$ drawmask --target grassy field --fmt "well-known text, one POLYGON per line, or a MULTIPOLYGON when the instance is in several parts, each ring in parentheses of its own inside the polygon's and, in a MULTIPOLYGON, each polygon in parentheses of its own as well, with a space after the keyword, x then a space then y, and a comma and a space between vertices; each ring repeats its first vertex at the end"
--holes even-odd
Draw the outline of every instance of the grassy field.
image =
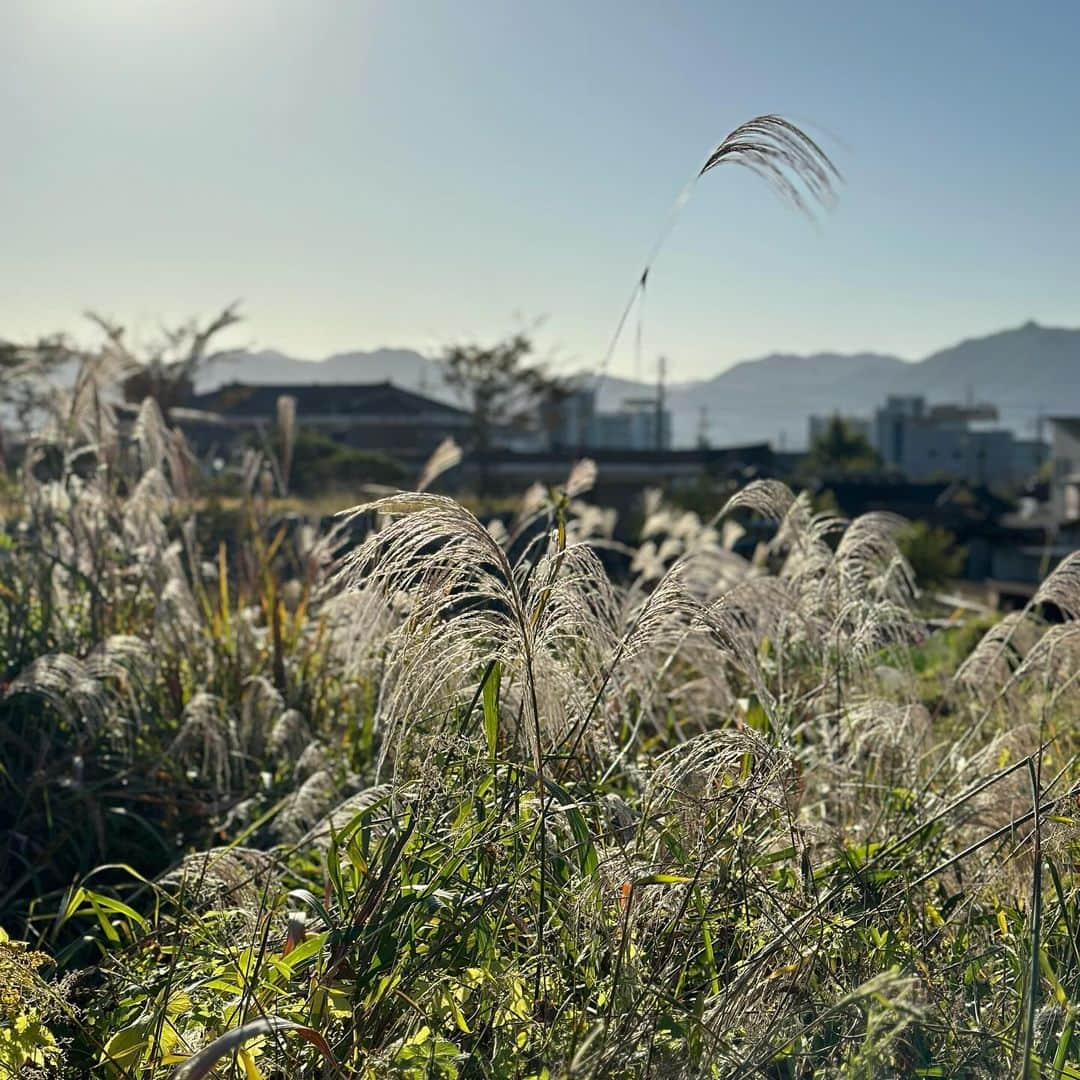
POLYGON ((1073 1038, 1080 974, 1076 735, 1080 682, 1080 556, 1064 561, 1027 611, 981 626, 927 607, 893 541, 900 521, 879 513, 848 522, 817 514, 777 482, 751 483, 708 523, 647 494, 641 541, 630 549, 611 541, 611 517, 586 501, 594 472, 580 464, 561 489, 526 492, 510 525, 486 526, 463 506, 431 493, 391 496, 346 516, 330 536, 281 515, 260 491, 258 461, 227 538, 203 528, 197 469, 150 401, 127 436, 96 397, 74 402, 10 487, 0 561, 0 638, 6 682, 0 705, 0 820, 6 840, 0 872, 0 1075, 56 1077, 677 1077, 1080 1076, 1080 1036, 1073 1038), (748 559, 733 550, 746 522, 771 522, 771 538, 748 559))

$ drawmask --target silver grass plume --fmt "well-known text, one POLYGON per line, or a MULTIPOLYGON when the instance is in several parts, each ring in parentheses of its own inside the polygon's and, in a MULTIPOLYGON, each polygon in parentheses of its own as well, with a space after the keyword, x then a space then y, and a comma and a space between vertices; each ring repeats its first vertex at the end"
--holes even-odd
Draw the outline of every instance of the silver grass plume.
POLYGON ((802 212, 809 214, 811 203, 828 204, 834 197, 836 183, 841 179, 840 173, 826 154, 805 132, 778 115, 767 114, 755 118, 733 130, 710 155, 700 170, 699 177, 723 164, 734 164, 747 168, 767 182, 779 194, 802 212))
POLYGON ((1049 603, 1055 605, 1068 620, 1080 620, 1080 549, 1066 556, 1043 582, 1037 591, 1033 600, 1034 605, 1049 603))
POLYGON ((966 687, 979 696, 992 696, 1007 683, 1037 640, 1038 630, 1030 615, 1025 611, 1009 613, 987 630, 967 658, 961 663, 954 676, 954 682, 966 687))
POLYGON ((199 468, 196 457, 181 429, 177 428, 169 431, 166 446, 166 457, 171 485, 176 495, 183 498, 188 498, 192 495, 196 476, 199 468))
MULTIPOLYGON (((620 621, 625 628, 620 644, 622 663, 628 665, 637 660, 653 654, 654 650, 675 650, 682 644, 688 632, 702 622, 702 606, 685 586, 686 563, 679 563, 666 571, 653 589, 644 595, 632 592, 625 599, 620 621)), ((633 664, 639 670, 641 664, 633 664)))
POLYGON ((416 483, 416 491, 426 491, 437 478, 446 472, 460 464, 463 454, 461 447, 452 437, 446 437, 433 452, 425 464, 416 483))
POLYGON ((237 730, 239 748, 246 754, 257 758, 265 750, 271 729, 272 718, 280 716, 284 708, 284 702, 281 694, 266 676, 257 675, 248 677, 242 694, 240 714, 237 730))
POLYGON ((288 709, 282 712, 271 728, 267 741, 267 748, 273 756, 284 762, 295 761, 312 739, 311 731, 302 713, 295 709, 288 709))
POLYGON ((185 909, 199 911, 220 910, 239 911, 252 921, 264 903, 268 892, 279 884, 280 874, 274 855, 251 848, 231 846, 214 848, 185 856, 178 865, 159 877, 155 883, 162 892, 184 903, 185 909))
POLYGON ((579 500, 575 500, 570 503, 566 525, 568 542, 583 542, 589 540, 611 544, 617 520, 617 512, 612 508, 604 508, 579 500))
POLYGON ((340 802, 320 818, 300 840, 297 846, 302 850, 312 848, 326 850, 330 845, 332 837, 346 829, 362 813, 375 835, 385 834, 395 826, 397 817, 392 797, 394 790, 391 784, 382 784, 363 789, 340 802))
POLYGON ((277 432, 279 441, 278 458, 278 479, 283 497, 288 493, 296 435, 297 399, 292 395, 280 395, 277 399, 276 406, 277 432))
POLYGON ((717 520, 725 518, 736 509, 748 509, 760 516, 778 524, 782 522, 795 501, 795 495, 787 485, 774 479, 763 479, 752 481, 729 498, 717 516, 717 520))
POLYGON ((766 114, 754 118, 731 131, 714 150, 680 193, 657 240, 648 256, 621 315, 600 366, 600 379, 604 377, 635 301, 644 296, 652 266, 699 181, 708 173, 725 164, 742 166, 761 178, 786 201, 800 211, 809 215, 814 204, 828 206, 833 200, 836 185, 841 179, 839 171, 825 152, 803 131, 778 115, 766 114))
POLYGON ((766 638, 778 646, 792 617, 798 610, 797 601, 788 586, 780 579, 769 577, 756 577, 738 583, 707 608, 702 619, 711 633, 721 655, 750 679, 763 706, 771 714, 775 705, 774 696, 768 686, 759 658, 760 649, 766 638))
POLYGON ((914 579, 909 567, 900 554, 895 537, 906 521, 898 515, 885 512, 870 512, 854 519, 844 531, 836 551, 835 558, 843 589, 848 593, 867 591, 873 596, 887 597, 899 603, 909 602, 915 595, 914 579))
POLYGON ((264 456, 258 451, 250 448, 245 450, 241 462, 241 469, 242 483, 244 491, 250 494, 255 494, 265 463, 264 456))
POLYGON ((170 753, 189 768, 194 768, 209 781, 215 794, 225 794, 230 788, 232 733, 222 699, 203 690, 192 697, 185 708, 181 726, 170 747, 170 753))
POLYGON ((923 704, 905 704, 869 697, 844 710, 843 720, 852 766, 859 773, 861 763, 870 763, 869 777, 887 782, 911 768, 925 749, 932 726, 931 716, 923 704))
MULTIPOLYGON (((338 580, 346 587, 377 590, 390 595, 398 591, 408 596, 411 606, 397 660, 422 678, 441 680, 453 673, 452 652, 438 662, 438 648, 457 649, 471 641, 491 642, 496 650, 510 646, 513 653, 531 655, 534 633, 522 585, 505 552, 472 514, 451 499, 422 492, 390 497, 343 512, 347 517, 366 511, 397 516, 344 559, 338 580), (424 670, 416 669, 410 661, 430 648, 436 650, 424 661, 424 670)), ((405 718, 397 711, 383 720, 393 729, 405 718)), ((426 708, 435 700, 428 695, 428 701, 413 703, 426 708)), ((387 730, 387 742, 392 742, 395 731, 387 730)), ((458 662, 468 662, 465 654, 457 656, 458 662)))
POLYGON ((295 761, 293 771, 293 780, 297 783, 302 783, 319 772, 328 770, 330 766, 330 760, 325 748, 318 740, 313 740, 306 745, 295 761))
POLYGON ((156 659, 154 651, 144 639, 130 635, 110 635, 89 653, 84 663, 87 676, 105 686, 110 697, 110 725, 114 732, 119 728, 122 718, 127 717, 138 727, 144 719, 143 710, 140 706, 140 696, 152 686, 156 671, 156 659))
POLYGON ((550 499, 548 490, 543 484, 533 483, 523 494, 508 532, 508 538, 507 543, 512 544, 550 507, 550 499))
POLYGON ((1030 649, 1013 676, 1018 681, 1027 679, 1038 680, 1051 687, 1055 697, 1075 686, 1080 676, 1080 622, 1072 621, 1050 626, 1030 649))
POLYGON ((146 397, 139 407, 132 431, 139 452, 140 464, 143 472, 160 468, 165 460, 169 435, 160 409, 156 401, 151 397, 146 397))
POLYGON ((38 696, 45 700, 70 721, 80 721, 93 730, 103 727, 110 718, 110 700, 105 687, 99 679, 95 678, 82 660, 65 653, 55 653, 40 657, 34 661, 12 681, 6 692, 7 696, 23 693, 38 696))
POLYGON ((585 458, 578 461, 574 464, 567 478, 564 489, 567 499, 574 499, 591 490, 595 484, 598 472, 596 464, 592 459, 585 458))
POLYGON ((110 635, 96 646, 86 658, 86 671, 90 677, 101 680, 109 679, 120 680, 152 680, 155 668, 155 657, 151 644, 135 635, 110 635))
POLYGON ((786 751, 776 747, 755 731, 745 728, 741 730, 721 729, 703 733, 659 755, 648 785, 646 804, 653 814, 659 806, 682 803, 716 812, 722 806, 737 808, 740 816, 762 810, 777 810, 785 807, 794 776, 792 759, 786 751))
POLYGON ((296 843, 333 805, 338 795, 338 787, 329 771, 319 770, 308 776, 296 790, 288 795, 274 822, 273 833, 280 842, 296 843))
POLYGON ((393 751, 403 723, 437 717, 465 693, 475 672, 494 660, 502 661, 507 699, 519 696, 524 720, 518 727, 535 762, 548 746, 559 743, 571 724, 591 726, 588 702, 597 689, 599 665, 613 652, 620 631, 618 609, 609 579, 591 546, 581 543, 561 544, 556 533, 535 535, 516 564, 475 517, 451 499, 414 492, 381 500, 351 512, 367 509, 396 516, 345 559, 339 580, 348 587, 408 598, 403 622, 391 634, 378 716, 384 732, 383 756, 393 751))

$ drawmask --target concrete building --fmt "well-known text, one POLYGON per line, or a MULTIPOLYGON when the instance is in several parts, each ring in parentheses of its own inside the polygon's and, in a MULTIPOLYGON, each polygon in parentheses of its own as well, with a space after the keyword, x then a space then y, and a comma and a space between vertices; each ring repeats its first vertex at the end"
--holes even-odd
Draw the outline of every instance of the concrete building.
POLYGON ((1080 416, 1049 417, 1051 428, 1051 450, 1050 508, 1055 522, 1061 526, 1080 522, 1080 416))
POLYGON ((1019 440, 1007 429, 991 426, 997 419, 996 407, 984 404, 972 406, 942 405, 929 406, 922 396, 889 396, 884 405, 874 413, 873 442, 885 465, 898 470, 911 480, 928 480, 948 477, 999 489, 1012 487, 1027 480, 1047 458, 1047 447, 1038 440, 1019 440))
POLYGON ((671 414, 653 398, 626 399, 618 411, 597 411, 595 389, 581 388, 569 395, 553 408, 546 432, 551 450, 591 451, 602 450, 663 451, 671 449, 671 414))
POLYGON ((1051 450, 1049 445, 1040 439, 1015 439, 1013 445, 1014 471, 1020 474, 1025 479, 1034 476, 1044 466, 1051 456, 1051 450))

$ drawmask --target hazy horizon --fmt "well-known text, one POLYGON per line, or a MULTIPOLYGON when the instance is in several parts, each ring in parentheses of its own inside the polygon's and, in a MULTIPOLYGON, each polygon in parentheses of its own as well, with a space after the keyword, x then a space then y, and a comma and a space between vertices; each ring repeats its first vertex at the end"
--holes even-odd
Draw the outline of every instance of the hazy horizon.
MULTIPOLYGON (((999 2, 872 11, 855 2, 764 11, 749 3, 687 4, 671 12, 617 3, 508 8, 491 0, 474 0, 466 10, 435 2, 290 5, 286 0, 53 2, 14 1, 0 9, 0 86, 12 149, 0 185, 12 214, 0 260, 5 299, 0 335, 23 339, 62 330, 84 335, 81 312, 97 309, 149 336, 158 323, 210 315, 238 296, 247 319, 227 341, 309 358, 389 346, 431 353, 448 341, 491 338, 546 317, 537 340, 568 368, 595 365, 676 194, 719 139, 753 114, 776 110, 811 128, 845 174, 837 206, 812 224, 783 205, 755 178, 737 169, 719 169, 703 180, 653 270, 645 309, 642 377, 664 351, 673 381, 707 378, 742 360, 775 353, 879 352, 912 361, 956 341, 1024 323, 1077 325, 1074 263, 1080 240, 1074 178, 1080 169, 1080 137, 1059 86, 1068 85, 1080 8, 1059 2, 1022 10, 999 2), (1016 49, 1016 40, 1038 39, 1039 49, 1016 49)), ((626 334, 610 373, 634 376, 633 332, 626 334)))
MULTIPOLYGON (((848 350, 827 349, 805 350, 771 350, 755 355, 737 358, 716 371, 692 375, 675 380, 684 382, 706 380, 742 364, 753 363, 779 356, 796 356, 807 360, 823 356, 879 356, 915 365, 938 353, 967 341, 978 340, 1022 329, 1030 325, 1046 330, 1080 331, 1080 326, 1053 325, 1025 318, 1020 324, 998 327, 982 332, 968 333, 953 341, 944 342, 918 356, 903 356, 870 346, 848 350)), ((429 360, 439 359, 438 347, 428 351, 409 344, 393 343, 364 347, 339 349, 321 356, 306 355, 283 350, 270 343, 231 344, 230 348, 239 353, 247 351, 253 354, 272 353, 302 363, 318 364, 353 355, 371 355, 379 353, 413 352, 429 360)), ((611 372, 611 376, 623 379, 633 379, 633 373, 616 370, 611 372)), ((642 374, 642 380, 649 383, 653 380, 652 372, 647 371, 642 374)), ((591 372, 594 368, 583 362, 578 367, 583 372, 591 372)))

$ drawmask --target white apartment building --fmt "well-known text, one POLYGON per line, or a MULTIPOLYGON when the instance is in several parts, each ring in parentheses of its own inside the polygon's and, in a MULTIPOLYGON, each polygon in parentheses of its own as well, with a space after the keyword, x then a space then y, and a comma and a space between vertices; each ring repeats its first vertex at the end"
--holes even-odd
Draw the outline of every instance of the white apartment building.
POLYGON ((1051 433, 1050 457, 1052 464, 1050 486, 1050 507, 1055 521, 1061 524, 1080 523, 1080 416, 1067 417, 1050 417, 1051 433))

